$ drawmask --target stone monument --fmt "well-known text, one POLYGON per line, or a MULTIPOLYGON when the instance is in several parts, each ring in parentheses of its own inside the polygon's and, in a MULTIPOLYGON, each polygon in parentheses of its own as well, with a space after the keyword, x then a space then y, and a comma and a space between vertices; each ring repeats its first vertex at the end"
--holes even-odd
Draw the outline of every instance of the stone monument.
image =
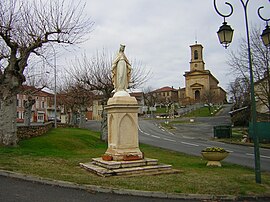
POLYGON ((124 44, 120 46, 119 52, 112 64, 112 79, 114 87, 114 93, 113 97, 109 99, 105 108, 107 111, 108 119, 108 148, 104 155, 100 158, 93 158, 91 163, 81 163, 80 166, 101 176, 130 175, 152 174, 173 173, 180 172, 177 170, 172 169, 171 165, 159 165, 157 159, 144 158, 143 153, 139 150, 138 127, 138 111, 139 107, 135 97, 131 97, 127 91, 131 76, 131 66, 124 52, 125 48, 124 44))
POLYGON ((103 158, 106 158, 106 156, 110 156, 114 160, 134 160, 143 159, 143 155, 139 148, 138 133, 138 109, 139 107, 135 97, 131 97, 127 91, 128 86, 130 81, 131 70, 131 66, 127 58, 124 53, 125 47, 124 45, 120 45, 120 49, 118 54, 113 62, 112 67, 112 78, 114 86, 114 93, 113 97, 109 99, 106 108, 108 116, 108 148, 103 158))

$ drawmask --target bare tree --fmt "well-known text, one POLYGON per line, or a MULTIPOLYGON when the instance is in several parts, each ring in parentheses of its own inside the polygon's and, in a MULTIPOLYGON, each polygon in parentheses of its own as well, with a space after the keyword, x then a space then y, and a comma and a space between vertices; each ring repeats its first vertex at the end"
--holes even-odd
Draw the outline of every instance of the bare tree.
POLYGON ((148 87, 144 89, 144 95, 143 93, 144 101, 145 105, 149 107, 154 107, 157 103, 157 97, 155 93, 154 92, 151 87, 148 87))
POLYGON ((236 127, 236 125, 239 125, 246 126, 250 120, 250 109, 251 105, 250 96, 250 86, 249 79, 247 78, 243 78, 239 77, 241 78, 237 78, 234 80, 235 81, 230 83, 228 89, 228 93, 232 96, 231 98, 234 104, 233 108, 236 112, 231 114, 232 116, 232 121, 236 127))
POLYGON ((245 78, 236 78, 235 81, 230 83, 228 88, 229 94, 231 94, 234 105, 234 109, 237 109, 251 105, 250 104, 250 97, 249 99, 250 93, 250 89, 249 84, 250 86, 249 80, 245 78))
MULTIPOLYGON (((260 38, 260 31, 257 27, 253 27, 251 31, 251 44, 252 60, 254 79, 257 84, 256 93, 255 91, 256 96, 268 109, 270 112, 270 87, 269 64, 270 54, 267 49, 263 44, 260 38), (259 82, 263 80, 265 82, 259 82)), ((235 74, 236 78, 235 82, 229 87, 236 101, 239 99, 243 99, 234 91, 245 86, 239 84, 239 82, 244 83, 249 85, 249 64, 247 48, 246 44, 245 39, 241 39, 242 41, 237 52, 229 52, 229 58, 228 63, 232 68, 232 72, 235 74)), ((250 98, 245 96, 244 99, 250 98)), ((239 101, 236 105, 240 105, 239 101)), ((245 90, 241 92, 246 92, 245 90)))
POLYGON ((212 105, 215 101, 215 94, 210 90, 206 90, 202 96, 202 100, 207 106, 209 113, 211 113, 211 107, 212 105))
POLYGON ((61 90, 58 94, 58 104, 65 107, 64 111, 67 112, 65 113, 70 112, 69 124, 73 125, 77 125, 80 127, 78 128, 83 128, 85 125, 87 108, 92 105, 94 97, 94 93, 93 92, 89 90, 88 86, 84 84, 81 81, 80 83, 76 82, 77 83, 67 82, 65 88, 61 90), (79 119, 79 124, 78 122, 79 119))
POLYGON ((9 145, 16 145, 17 141, 16 112, 16 96, 20 87, 25 80, 24 71, 27 66, 29 58, 35 55, 38 56, 46 51, 46 44, 53 43, 70 44, 74 44, 82 42, 86 40, 85 36, 90 32, 93 22, 83 14, 84 5, 71 3, 68 5, 65 4, 65 0, 30 1, 16 0, 2 0, 0 6, 0 64, 1 62, 0 72, 0 144, 9 145))
MULTIPOLYGON (((101 52, 97 52, 93 57, 89 58, 84 54, 79 60, 78 58, 72 62, 73 69, 68 73, 79 82, 83 82, 83 83, 87 84, 90 90, 94 90, 102 92, 103 97, 102 102, 103 108, 102 112, 101 133, 101 139, 106 141, 107 137, 107 116, 104 107, 106 105, 109 98, 112 97, 112 92, 114 89, 111 72, 112 60, 112 56, 108 54, 104 50, 101 52)), ((135 60, 134 62, 131 61, 132 70, 131 77, 131 81, 128 88, 137 88, 141 86, 145 82, 146 82, 150 75, 150 71, 142 67, 142 63, 135 60)))

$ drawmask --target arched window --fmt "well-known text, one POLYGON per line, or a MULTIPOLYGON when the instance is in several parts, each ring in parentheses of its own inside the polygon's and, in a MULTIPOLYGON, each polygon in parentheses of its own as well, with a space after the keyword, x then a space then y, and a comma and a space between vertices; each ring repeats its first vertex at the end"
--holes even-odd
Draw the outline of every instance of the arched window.
POLYGON ((194 52, 194 58, 195 60, 198 59, 198 51, 196 49, 194 52))

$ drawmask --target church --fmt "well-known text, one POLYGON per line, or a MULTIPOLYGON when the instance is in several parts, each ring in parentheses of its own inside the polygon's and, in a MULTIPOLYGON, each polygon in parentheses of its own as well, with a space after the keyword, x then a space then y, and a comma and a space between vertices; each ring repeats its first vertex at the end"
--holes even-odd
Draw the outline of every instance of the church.
POLYGON ((203 46, 197 43, 190 46, 191 50, 190 71, 184 73, 185 81, 185 87, 179 89, 178 94, 180 105, 187 105, 197 103, 205 103, 220 104, 226 102, 226 91, 222 88, 218 86, 219 82, 211 73, 210 71, 205 69, 205 64, 203 58, 203 46))

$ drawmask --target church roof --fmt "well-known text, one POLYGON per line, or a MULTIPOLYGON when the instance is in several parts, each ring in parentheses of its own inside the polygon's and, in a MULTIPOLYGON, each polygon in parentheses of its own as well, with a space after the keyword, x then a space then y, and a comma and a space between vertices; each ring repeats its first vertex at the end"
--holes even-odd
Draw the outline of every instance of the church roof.
POLYGON ((219 82, 212 74, 209 70, 202 70, 204 71, 200 70, 192 70, 194 71, 185 72, 184 76, 186 77, 187 76, 203 75, 208 75, 214 79, 218 84, 219 82))
POLYGON ((208 74, 206 75, 211 74, 209 70, 196 70, 198 69, 192 71, 186 72, 185 72, 184 76, 191 75, 195 75, 206 74, 208 74))

